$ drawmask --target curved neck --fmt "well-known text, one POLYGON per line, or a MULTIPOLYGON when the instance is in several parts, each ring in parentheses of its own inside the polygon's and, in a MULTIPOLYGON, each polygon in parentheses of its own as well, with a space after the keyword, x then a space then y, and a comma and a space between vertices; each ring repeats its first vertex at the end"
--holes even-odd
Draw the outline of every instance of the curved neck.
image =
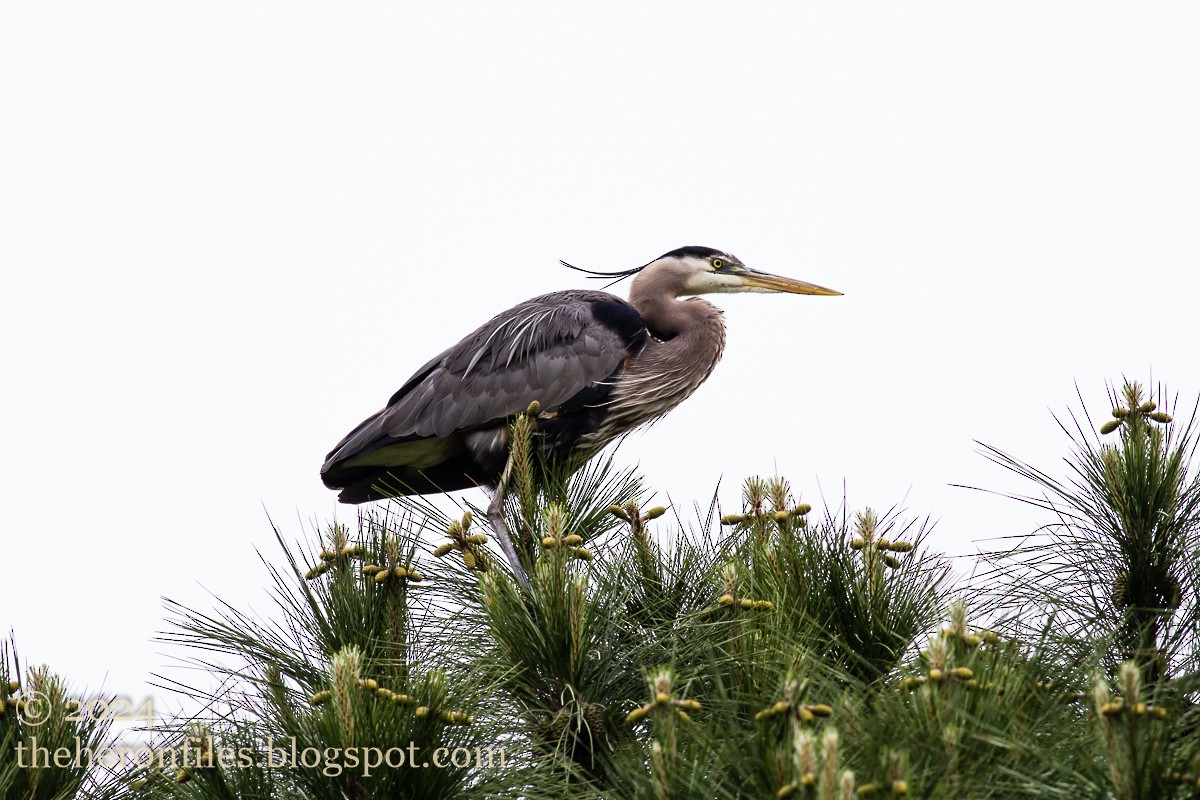
POLYGON ((656 338, 666 341, 688 332, 704 326, 705 321, 720 314, 719 309, 707 302, 694 298, 687 301, 683 301, 652 286, 641 286, 635 281, 630 293, 630 302, 642 317, 647 327, 656 338))

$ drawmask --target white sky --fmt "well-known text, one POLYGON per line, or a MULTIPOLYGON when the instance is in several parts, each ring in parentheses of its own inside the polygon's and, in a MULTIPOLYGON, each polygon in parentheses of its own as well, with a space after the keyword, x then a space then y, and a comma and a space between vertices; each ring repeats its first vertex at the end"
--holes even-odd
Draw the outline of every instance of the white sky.
POLYGON ((0 17, 0 481, 5 568, 0 573, 0 630, 14 630, 20 653, 81 683, 141 699, 170 652, 153 643, 164 595, 208 610, 208 590, 238 606, 270 610, 254 547, 277 553, 263 507, 293 537, 313 522, 354 518, 318 481, 323 454, 428 358, 504 308, 537 293, 588 284, 556 259, 599 269, 626 269, 687 243, 727 249, 754 267, 839 288, 845 297, 719 296, 730 331, 725 360, 694 398, 620 451, 691 516, 723 475, 729 504, 746 474, 782 472, 807 501, 841 500, 937 517, 936 546, 960 555, 988 537, 1030 531, 1041 518, 1018 505, 948 485, 1026 488, 976 453, 977 438, 1059 473, 1067 443, 1049 414, 1072 405, 1077 380, 1094 413, 1106 414, 1105 381, 1152 374, 1191 400, 1200 390, 1194 347, 1200 199, 1200 5, 1181 3, 791 3, 605 3, 594 12, 563 3, 6 3, 0 17))

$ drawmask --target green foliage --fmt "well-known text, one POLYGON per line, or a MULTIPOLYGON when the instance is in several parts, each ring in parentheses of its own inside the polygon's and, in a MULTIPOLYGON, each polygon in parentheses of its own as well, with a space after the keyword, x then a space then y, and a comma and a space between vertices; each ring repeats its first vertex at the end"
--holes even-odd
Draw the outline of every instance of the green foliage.
POLYGON ((811 506, 793 503, 787 480, 750 478, 746 484, 744 513, 724 518, 733 525, 739 563, 747 564, 748 591, 770 602, 777 612, 771 619, 772 632, 783 640, 802 641, 818 657, 837 665, 864 682, 875 682, 896 668, 919 634, 927 632, 944 607, 949 571, 945 561, 925 551, 926 527, 899 523, 893 513, 881 519, 869 508, 856 515, 852 528, 830 516, 812 525, 807 521, 811 506))
POLYGON ((1119 393, 1111 391, 1112 417, 1095 431, 1089 415, 1086 426, 1073 414, 1073 426, 1060 424, 1072 440, 1071 477, 1064 482, 997 449, 986 447, 989 458, 1035 483, 1043 496, 1016 498, 1052 512, 1057 520, 1016 546, 984 556, 992 569, 983 575, 981 597, 1006 616, 1004 626, 1014 637, 1028 636, 1035 625, 1043 626, 1049 638, 1044 648, 1080 659, 1094 657, 1096 670, 1092 678, 1096 724, 1106 771, 1093 779, 1096 795, 1129 798, 1196 796, 1200 791, 1200 716, 1196 707, 1200 678, 1200 481, 1193 470, 1197 444, 1196 414, 1182 427, 1173 421, 1160 388, 1158 401, 1146 399, 1139 383, 1127 382, 1119 393), (1110 683, 1120 694, 1109 697, 1110 683))
MULTIPOLYGON (((1200 798, 1200 672, 1197 668, 1199 487, 1191 469, 1196 439, 1191 423, 1181 428, 1130 384, 1096 442, 1077 421, 1070 478, 1064 482, 991 448, 990 457, 1034 481, 1045 496, 1025 499, 1055 513, 1054 524, 985 560, 990 568, 965 599, 955 599, 947 561, 927 549, 928 526, 891 512, 815 516, 781 477, 747 479, 739 512, 686 523, 650 501, 637 478, 599 459, 581 467, 541 463, 518 419, 506 518, 530 585, 511 575, 478 508, 453 519, 423 498, 406 498, 361 516, 354 530, 334 525, 316 542, 296 546, 279 537, 283 565, 264 557, 277 609, 268 620, 224 604, 207 613, 168 603, 172 628, 163 641, 190 652, 205 681, 174 688, 204 702, 201 713, 155 730, 161 752, 193 754, 189 763, 148 763, 107 777, 63 774, 60 792, 4 796, 68 797, 82 782, 96 798, 605 798, 1089 798, 1200 798), (370 764, 368 754, 398 748, 421 765, 451 751, 468 756, 440 768, 370 764), (310 763, 291 763, 295 751, 317 755, 310 763)), ((34 776, 15 770, 0 760, 0 777, 19 793, 34 776)), ((8 737, 30 735, 6 714, 0 726, 8 737)), ((46 673, 27 673, 25 680, 50 686, 46 673)))
POLYGON ((1176 673, 1197 672, 1200 635, 1200 566, 1196 557, 1200 530, 1200 481, 1191 469, 1198 441, 1195 416, 1181 429, 1159 402, 1145 399, 1140 385, 1128 382, 1119 396, 1112 392, 1113 418, 1100 427, 1100 436, 1116 438, 1104 443, 1073 415, 1073 427, 1061 426, 1072 437, 1071 477, 1064 482, 997 449, 986 446, 986 454, 1001 465, 1032 481, 1044 495, 1017 498, 1052 512, 1058 519, 1034 537, 1023 539, 1018 548, 988 554, 994 569, 985 577, 993 590, 991 600, 1017 619, 1038 618, 1033 608, 1052 608, 1063 634, 1082 640, 1094 640, 1101 631, 1109 635, 1105 664, 1110 675, 1125 659, 1135 659, 1152 683, 1176 673))
MULTIPOLYGON (((109 725, 103 713, 94 713, 63 679, 41 666, 22 669, 13 642, 0 642, 0 797, 33 800, 67 800, 82 792, 97 793, 96 775, 99 771, 89 772, 85 767, 92 754, 97 754, 108 742, 109 725)), ((96 697, 99 707, 106 708, 113 698, 96 697)))

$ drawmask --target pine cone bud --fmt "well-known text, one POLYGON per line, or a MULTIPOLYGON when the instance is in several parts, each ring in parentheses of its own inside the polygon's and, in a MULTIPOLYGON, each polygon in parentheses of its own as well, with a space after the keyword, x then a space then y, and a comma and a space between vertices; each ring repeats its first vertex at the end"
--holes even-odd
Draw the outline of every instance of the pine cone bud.
POLYGON ((1121 420, 1114 419, 1104 423, 1100 428, 1100 432, 1102 435, 1106 435, 1116 430, 1121 424, 1121 420))
POLYGON ((618 505, 613 505, 608 508, 608 512, 614 516, 626 522, 631 522, 629 515, 623 507, 618 505))
POLYGON ((626 717, 626 723, 633 724, 639 721, 648 715, 649 711, 648 707, 643 706, 633 710, 626 717))
POLYGON ((1110 597, 1114 605, 1119 609, 1124 609, 1129 605, 1130 601, 1128 587, 1128 574, 1122 571, 1113 582, 1110 597))

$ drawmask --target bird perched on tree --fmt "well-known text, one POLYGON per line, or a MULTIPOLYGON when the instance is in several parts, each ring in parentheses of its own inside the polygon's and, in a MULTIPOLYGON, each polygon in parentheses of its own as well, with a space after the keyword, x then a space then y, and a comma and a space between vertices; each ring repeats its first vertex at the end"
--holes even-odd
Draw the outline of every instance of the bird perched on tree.
POLYGON ((503 312, 421 367, 390 399, 385 407, 359 424, 328 455, 320 473, 326 486, 339 490, 341 502, 358 503, 399 495, 447 492, 478 486, 493 489, 488 515, 513 569, 524 582, 525 576, 503 522, 502 503, 511 465, 508 446, 511 421, 537 401, 536 438, 547 457, 592 455, 616 438, 667 413, 696 390, 720 360, 726 339, 721 310, 695 295, 728 292, 781 292, 814 295, 841 294, 814 284, 755 271, 730 254, 693 245, 674 250, 639 268, 609 273, 578 270, 602 279, 634 278, 628 301, 603 291, 569 290, 540 295, 503 312))

